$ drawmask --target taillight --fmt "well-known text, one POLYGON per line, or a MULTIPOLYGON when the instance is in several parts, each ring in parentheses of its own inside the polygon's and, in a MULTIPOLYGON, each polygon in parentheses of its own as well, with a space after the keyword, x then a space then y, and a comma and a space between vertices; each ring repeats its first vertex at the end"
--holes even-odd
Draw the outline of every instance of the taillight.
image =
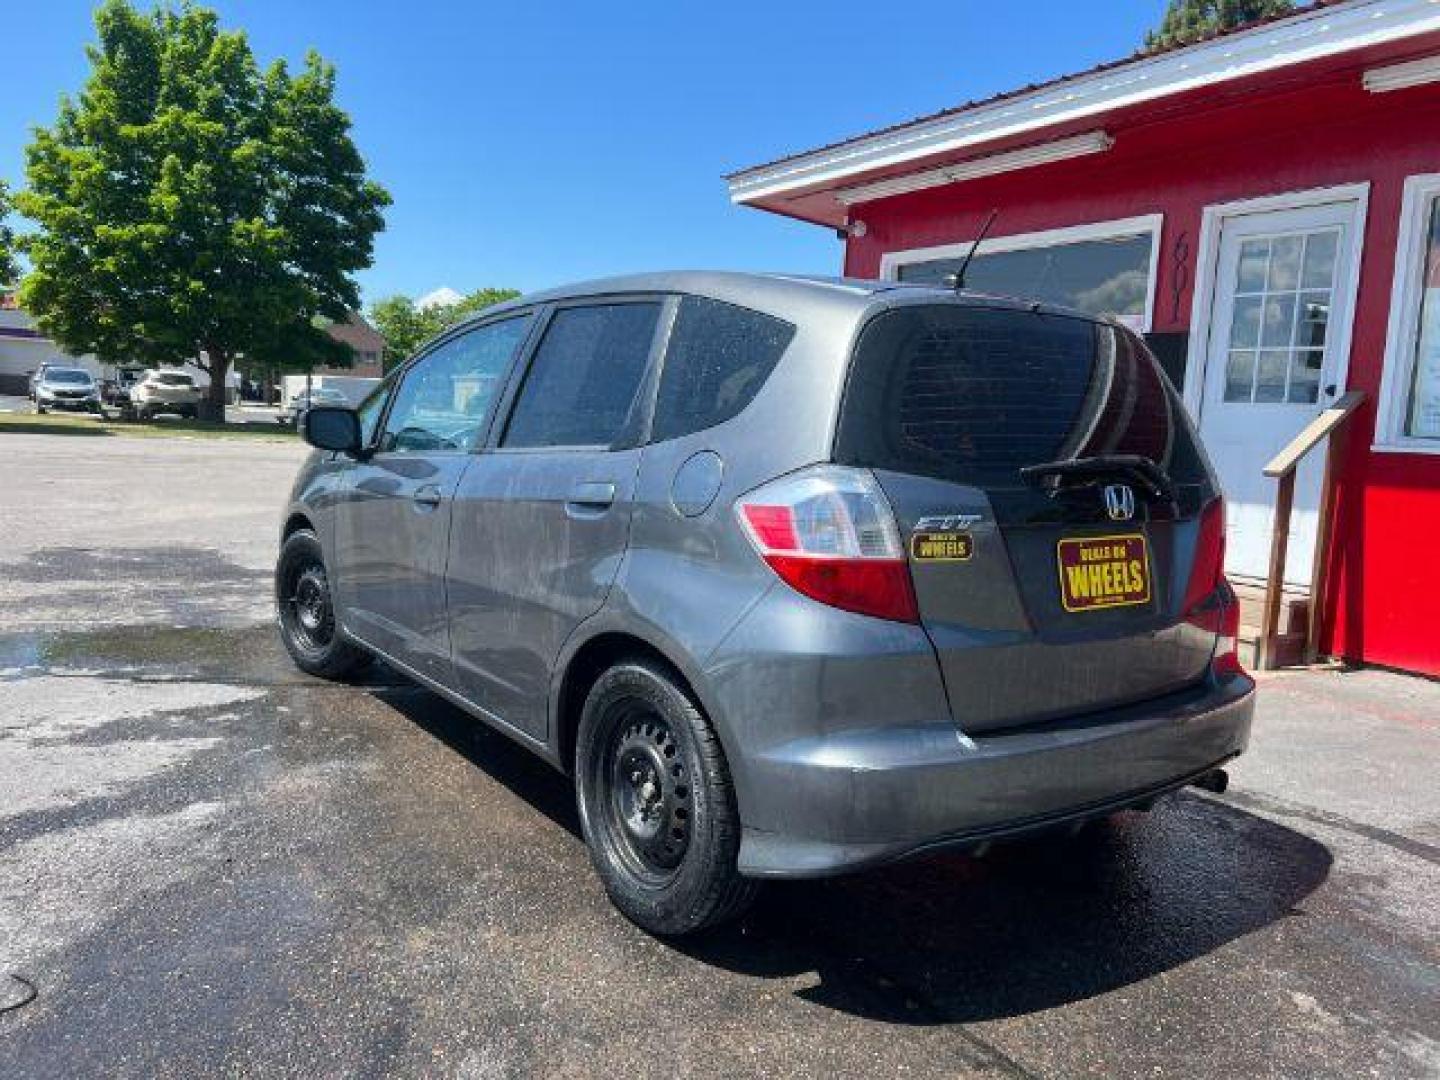
POLYGON ((1238 639, 1240 619, 1240 607, 1239 602, 1228 582, 1221 579, 1224 585, 1225 601, 1212 663, 1213 670, 1218 674, 1236 674, 1244 672, 1238 654, 1238 639))
POLYGON ((1195 551, 1182 610, 1188 614, 1205 602, 1223 581, 1225 554, 1225 521, 1223 500, 1216 498, 1205 507, 1201 514, 1195 551))
POLYGON ((1212 668, 1218 674, 1238 673, 1243 670, 1238 657, 1238 641, 1240 614, 1239 601, 1224 575, 1225 547, 1224 510, 1222 500, 1217 498, 1207 505, 1202 513, 1184 608, 1188 621, 1217 635, 1212 668))
POLYGON ((832 466, 817 466, 762 486, 737 500, 736 513, 746 533, 765 562, 791 587, 806 596, 833 607, 895 621, 918 622, 918 609, 907 563, 892 512, 876 482, 867 472, 832 466))

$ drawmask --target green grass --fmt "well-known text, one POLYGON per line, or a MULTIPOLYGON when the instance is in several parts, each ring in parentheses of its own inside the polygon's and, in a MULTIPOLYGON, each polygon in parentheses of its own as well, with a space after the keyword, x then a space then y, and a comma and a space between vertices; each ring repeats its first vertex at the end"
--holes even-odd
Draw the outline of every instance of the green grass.
POLYGON ((184 437, 276 441, 292 441, 297 437, 292 429, 271 423, 231 424, 186 420, 129 421, 97 418, 91 415, 50 413, 43 415, 28 413, 0 413, 0 435, 11 433, 46 434, 85 437, 116 436, 142 438, 184 437))

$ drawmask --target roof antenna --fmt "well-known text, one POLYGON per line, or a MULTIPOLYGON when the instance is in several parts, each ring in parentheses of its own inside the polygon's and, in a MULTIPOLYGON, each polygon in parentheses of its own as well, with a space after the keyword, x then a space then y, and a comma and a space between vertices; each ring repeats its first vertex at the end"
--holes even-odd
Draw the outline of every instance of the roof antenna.
POLYGON ((982 226, 974 242, 955 273, 951 275, 949 282, 955 291, 959 292, 965 288, 965 280, 969 267, 981 244, 988 234, 998 216, 998 208, 992 210, 982 226))

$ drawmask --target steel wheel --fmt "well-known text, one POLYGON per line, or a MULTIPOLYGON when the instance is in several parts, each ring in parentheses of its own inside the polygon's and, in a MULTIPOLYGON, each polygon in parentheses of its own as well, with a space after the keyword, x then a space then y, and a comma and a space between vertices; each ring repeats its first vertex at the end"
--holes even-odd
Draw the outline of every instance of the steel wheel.
POLYGON ((347 639, 337 612, 319 541, 312 531, 304 528, 289 535, 283 543, 274 579, 277 619, 283 644, 298 666, 310 674, 325 678, 340 678, 360 670, 370 659, 364 650, 347 639))
POLYGON ((298 644, 310 650, 323 651, 333 640, 335 623, 327 579, 323 565, 317 561, 298 562, 288 570, 281 607, 281 615, 287 631, 294 636, 298 644))
POLYGON ((672 876, 683 860, 691 839, 691 784, 674 734, 666 721, 645 703, 631 700, 613 706, 624 714, 615 725, 607 756, 610 784, 604 825, 633 874, 658 884, 672 876))

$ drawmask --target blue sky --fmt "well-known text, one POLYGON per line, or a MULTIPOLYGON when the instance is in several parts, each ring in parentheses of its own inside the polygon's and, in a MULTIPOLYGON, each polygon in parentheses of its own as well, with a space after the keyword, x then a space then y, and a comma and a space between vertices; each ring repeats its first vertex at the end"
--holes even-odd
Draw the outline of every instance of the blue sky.
MULTIPOLYGON (((436 287, 514 286, 523 290, 617 272, 686 267, 836 272, 842 251, 831 232, 730 205, 721 177, 727 171, 1128 54, 1159 19, 1164 0, 1029 0, 890 4, 768 2, 589 4, 365 0, 213 0, 227 25, 245 28, 263 64, 279 56, 298 59, 312 45, 339 68, 339 100, 354 118, 356 139, 377 177, 395 196, 372 268, 360 278, 368 302, 395 291, 418 295, 436 287)), ((82 46, 93 37, 89 3, 23 0, 5 7, 5 62, 0 65, 0 175, 17 187, 31 126, 52 121, 60 93, 79 89, 87 68, 82 46)))

